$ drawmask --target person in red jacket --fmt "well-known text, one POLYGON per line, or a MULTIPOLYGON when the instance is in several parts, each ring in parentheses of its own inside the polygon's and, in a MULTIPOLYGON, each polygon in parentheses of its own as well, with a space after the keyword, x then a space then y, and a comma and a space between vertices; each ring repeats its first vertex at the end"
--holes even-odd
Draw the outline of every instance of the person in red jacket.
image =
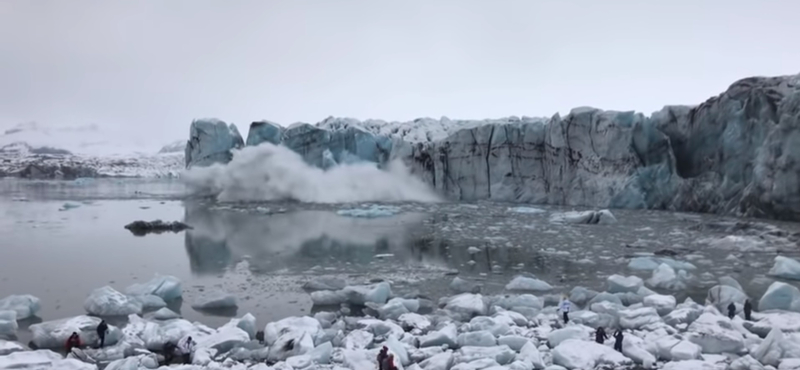
POLYGON ((77 332, 73 332, 67 340, 66 345, 67 355, 71 352, 73 348, 80 348, 81 346, 81 341, 79 336, 77 332))

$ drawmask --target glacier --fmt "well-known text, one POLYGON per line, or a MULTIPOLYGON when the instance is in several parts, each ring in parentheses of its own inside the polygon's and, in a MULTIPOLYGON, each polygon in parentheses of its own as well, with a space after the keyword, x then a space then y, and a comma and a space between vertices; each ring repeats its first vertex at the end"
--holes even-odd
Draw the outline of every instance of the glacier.
MULTIPOLYGON (((268 120, 250 124, 246 146, 257 146, 263 143, 284 146, 299 154, 309 166, 324 168, 357 162, 374 163, 379 169, 396 160, 402 161, 414 175, 446 198, 465 201, 490 200, 573 206, 658 209, 725 214, 800 221, 800 189, 798 176, 800 163, 800 75, 774 77, 750 77, 735 82, 724 92, 696 106, 667 106, 649 116, 631 111, 607 111, 586 107, 575 108, 565 116, 557 114, 550 118, 513 117, 491 120, 460 120, 420 118, 411 122, 360 121, 348 118, 328 118, 314 125, 297 123, 285 128, 268 120)), ((216 120, 199 120, 192 123, 190 140, 187 145, 186 168, 229 162, 244 142, 235 127, 216 120)))

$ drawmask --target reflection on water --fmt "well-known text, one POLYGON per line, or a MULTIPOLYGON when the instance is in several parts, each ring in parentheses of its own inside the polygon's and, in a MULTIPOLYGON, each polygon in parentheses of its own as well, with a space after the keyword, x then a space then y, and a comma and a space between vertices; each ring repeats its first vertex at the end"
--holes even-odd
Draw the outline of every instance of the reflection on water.
POLYGON ((410 262, 414 256, 415 234, 421 227, 426 215, 421 213, 403 213, 393 217, 369 219, 342 217, 331 211, 307 210, 271 214, 213 207, 203 204, 186 202, 185 207, 185 222, 194 228, 185 232, 185 245, 193 274, 216 274, 243 260, 248 260, 251 272, 267 273, 292 269, 305 270, 315 266, 366 265, 373 261, 376 255, 392 254, 396 260, 410 262))

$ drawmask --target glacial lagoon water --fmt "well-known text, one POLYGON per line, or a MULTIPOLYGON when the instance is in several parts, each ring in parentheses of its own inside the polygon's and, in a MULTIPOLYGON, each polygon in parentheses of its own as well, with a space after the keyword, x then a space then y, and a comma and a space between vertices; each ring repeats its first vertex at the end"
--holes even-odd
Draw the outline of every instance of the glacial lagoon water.
POLYGON ((184 282, 184 303, 176 308, 185 318, 218 327, 229 318, 193 310, 190 301, 207 291, 220 289, 235 294, 239 302, 238 316, 250 311, 262 323, 315 310, 302 284, 318 277, 339 277, 353 284, 389 279, 396 295, 421 295, 432 299, 451 294, 448 287, 455 275, 482 283, 484 293, 501 293, 508 282, 518 274, 531 274, 554 285, 553 293, 567 293, 576 285, 602 290, 610 274, 637 275, 648 279, 650 272, 628 270, 630 258, 658 254, 695 264, 688 290, 671 293, 701 301, 720 276, 731 275, 739 281, 751 297, 758 298, 773 280, 766 275, 776 254, 800 257, 797 241, 800 225, 762 220, 746 220, 707 215, 635 210, 612 210, 619 222, 608 225, 561 224, 550 221, 551 216, 573 208, 482 202, 478 203, 400 204, 397 216, 374 218, 356 218, 339 215, 336 211, 364 205, 328 205, 288 203, 219 204, 210 200, 186 197, 182 185, 174 180, 127 180, 105 179, 65 182, 0 179, 0 298, 10 294, 32 294, 42 299, 41 319, 47 320, 83 314, 83 300, 94 289, 108 284, 121 291, 130 284, 146 281, 155 274, 175 275, 184 282), (182 220, 194 228, 184 232, 135 236, 122 227, 134 220, 182 220))

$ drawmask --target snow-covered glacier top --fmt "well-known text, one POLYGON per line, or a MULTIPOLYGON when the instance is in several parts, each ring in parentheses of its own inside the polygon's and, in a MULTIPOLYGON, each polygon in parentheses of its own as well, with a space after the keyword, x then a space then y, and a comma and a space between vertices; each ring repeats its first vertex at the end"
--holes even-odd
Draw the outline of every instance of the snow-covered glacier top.
POLYGON ((470 129, 484 125, 499 124, 513 124, 543 122, 547 122, 548 118, 544 117, 521 117, 511 116, 506 118, 477 120, 452 120, 447 117, 443 117, 439 119, 427 118, 421 118, 405 122, 370 119, 362 121, 352 118, 343 118, 329 117, 315 125, 319 128, 326 129, 331 131, 342 130, 349 128, 358 128, 375 135, 400 138, 409 143, 430 142, 442 140, 456 132, 463 129, 470 129))

